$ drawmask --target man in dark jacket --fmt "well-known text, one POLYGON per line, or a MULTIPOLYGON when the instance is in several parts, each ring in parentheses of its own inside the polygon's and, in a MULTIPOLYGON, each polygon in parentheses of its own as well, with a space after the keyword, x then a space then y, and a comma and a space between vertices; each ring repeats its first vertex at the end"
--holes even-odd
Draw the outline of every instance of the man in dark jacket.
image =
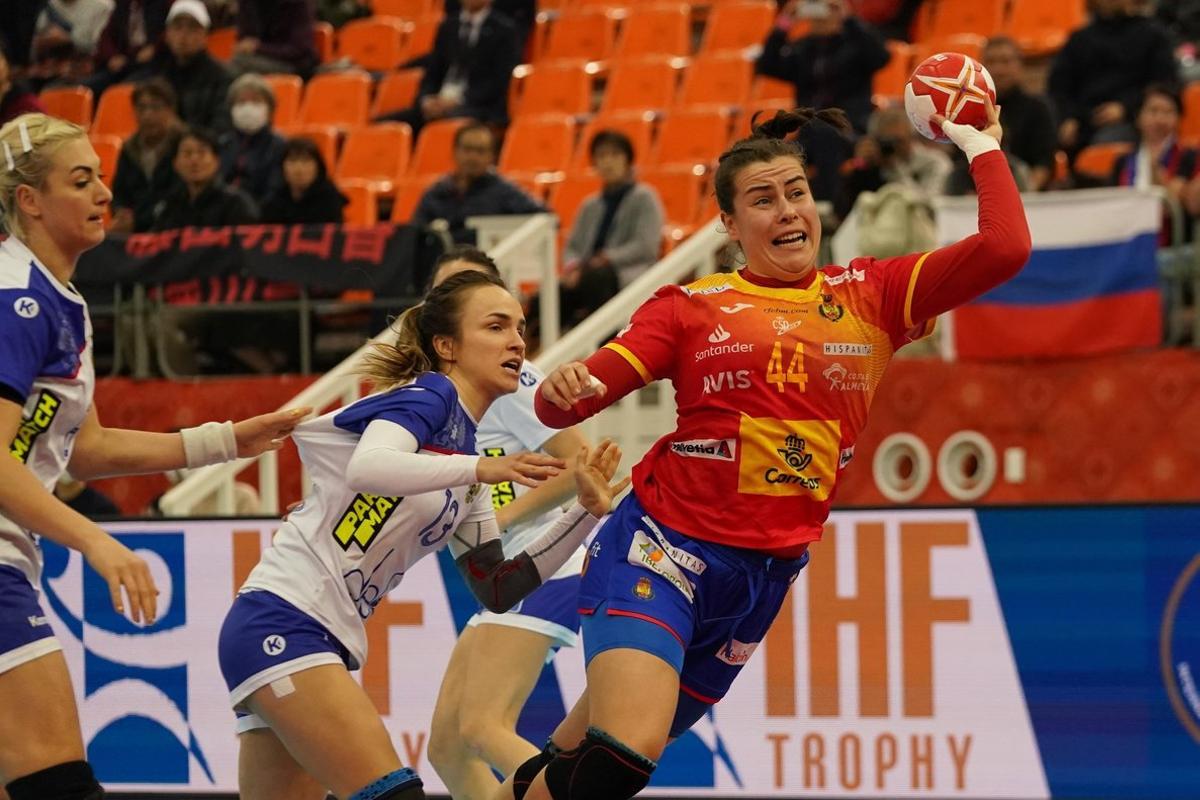
POLYGON ((240 190, 226 185, 219 176, 219 145, 217 137, 210 131, 194 127, 186 130, 181 137, 172 163, 181 182, 169 193, 157 212, 153 226, 153 230, 168 230, 187 226, 200 227, 215 227, 255 223, 259 218, 258 208, 252 199, 240 190))
POLYGON ((455 171, 442 178, 428 189, 422 197, 412 217, 412 224, 427 225, 438 219, 446 220, 455 242, 474 243, 474 233, 465 226, 465 220, 471 216, 540 213, 547 209, 519 188, 494 172, 496 142, 491 129, 481 123, 471 123, 458 130, 454 140, 455 171))
POLYGON ((313 0, 239 0, 237 21, 237 40, 231 64, 235 72, 282 73, 291 73, 307 78, 319 61, 313 39, 314 9, 313 0))
MULTIPOLYGON (((503 14, 514 23, 518 33, 518 51, 523 52, 525 42, 536 21, 537 9, 537 0, 493 0, 492 9, 503 14)), ((457 17, 463 8, 460 0, 445 0, 444 7, 445 15, 457 17)))
POLYGON ((874 74, 888 63, 890 56, 883 39, 870 25, 848 14, 844 0, 789 0, 782 8, 775 27, 768 36, 756 64, 757 73, 794 83, 797 106, 818 108, 839 107, 845 111, 856 131, 864 132, 872 110, 872 81, 874 74), (788 31, 799 19, 808 19, 811 25, 809 34, 793 42, 788 41, 788 31))
POLYGON ((180 118, 187 124, 222 131, 229 129, 229 119, 226 107, 226 98, 231 79, 230 72, 207 51, 207 33, 211 23, 208 12, 202 0, 175 0, 168 13, 165 36, 166 52, 159 63, 159 73, 171 83, 179 99, 180 118))
POLYGON ((84 81, 98 98, 107 87, 119 82, 134 80, 151 69, 153 60, 158 53, 165 29, 170 0, 118 0, 96 47, 94 73, 84 81))
POLYGON ((171 86, 163 78, 154 78, 139 84, 134 90, 132 99, 138 123, 137 131, 122 145, 112 185, 113 195, 111 203, 113 214, 112 230, 120 232, 142 232, 150 230, 155 218, 155 212, 179 182, 172 163, 182 128, 176 112, 177 99, 171 86))
POLYGON ((1071 154, 1092 143, 1135 140, 1134 120, 1145 88, 1152 84, 1174 85, 1179 83, 1169 35, 1154 19, 1131 13, 1130 0, 1093 0, 1093 21, 1074 32, 1055 58, 1048 79, 1049 94, 1056 105, 1060 119, 1058 134, 1059 144, 1071 154))
POLYGON ((425 60, 425 69, 415 106, 384 118, 408 122, 416 133, 425 122, 441 118, 470 117, 490 124, 505 125, 508 119, 507 97, 512 71, 519 61, 516 29, 508 18, 491 8, 491 0, 461 0, 462 11, 456 16, 447 15, 438 29, 433 50, 425 60))

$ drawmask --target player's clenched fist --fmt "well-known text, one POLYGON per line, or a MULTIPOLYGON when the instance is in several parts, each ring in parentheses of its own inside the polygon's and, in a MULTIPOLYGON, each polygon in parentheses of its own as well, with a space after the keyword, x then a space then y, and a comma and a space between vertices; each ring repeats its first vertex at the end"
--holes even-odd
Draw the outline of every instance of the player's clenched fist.
POLYGON ((607 389, 604 383, 591 376, 584 362, 574 361, 559 366, 542 381, 541 391, 544 398, 562 410, 569 410, 579 400, 593 396, 603 396, 607 389))

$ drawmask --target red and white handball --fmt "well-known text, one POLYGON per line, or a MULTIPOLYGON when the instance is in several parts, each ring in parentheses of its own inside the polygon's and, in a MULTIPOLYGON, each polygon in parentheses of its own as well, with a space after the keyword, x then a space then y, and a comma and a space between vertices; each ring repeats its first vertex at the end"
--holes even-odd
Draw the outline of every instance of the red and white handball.
POLYGON ((929 139, 944 143, 949 141, 938 124, 930 118, 934 113, 940 114, 950 121, 971 126, 982 131, 987 125, 987 99, 996 100, 996 90, 991 76, 978 61, 960 53, 940 53, 929 57, 916 67, 905 88, 905 110, 916 130, 929 139))

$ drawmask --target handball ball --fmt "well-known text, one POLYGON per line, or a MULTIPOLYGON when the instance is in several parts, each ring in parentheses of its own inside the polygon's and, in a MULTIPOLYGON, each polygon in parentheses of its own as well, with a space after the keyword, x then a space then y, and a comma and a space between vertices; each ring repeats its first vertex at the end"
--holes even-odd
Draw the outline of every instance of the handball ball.
POLYGON ((927 138, 944 143, 949 141, 938 124, 930 119, 935 112, 953 122, 970 125, 981 130, 987 126, 987 97, 995 103, 996 93, 992 77, 978 61, 959 53, 939 53, 928 58, 917 66, 905 87, 905 107, 907 114, 917 131, 927 138))

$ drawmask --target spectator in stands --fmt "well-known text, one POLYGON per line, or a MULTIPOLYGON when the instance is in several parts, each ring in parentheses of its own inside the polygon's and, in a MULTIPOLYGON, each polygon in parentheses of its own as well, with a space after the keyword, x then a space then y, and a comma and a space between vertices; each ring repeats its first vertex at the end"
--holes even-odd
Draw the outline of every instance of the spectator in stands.
POLYGON ((329 23, 335 28, 339 28, 350 20, 372 16, 371 6, 364 0, 316 0, 316 18, 320 21, 329 23))
POLYGON ((78 77, 83 73, 90 72, 90 63, 96 51, 98 42, 113 9, 113 0, 49 0, 39 16, 35 28, 33 47, 36 74, 44 80, 78 77))
POLYGON ((1154 19, 1131 13, 1130 0, 1092 0, 1093 19, 1086 25, 1075 31, 1055 57, 1048 79, 1048 89, 1060 115, 1058 143, 1072 155, 1089 144, 1118 141, 1132 141, 1137 137, 1133 122, 1144 91, 1151 83, 1177 84, 1177 71, 1168 34, 1154 19))
POLYGON ((281 182, 281 167, 285 145, 284 139, 273 128, 271 124, 275 109, 275 96, 270 86, 257 74, 247 73, 234 80, 229 89, 230 114, 234 131, 225 137, 221 154, 221 170, 223 179, 230 185, 246 192, 260 205, 270 196, 281 182))
POLYGON ((545 211, 545 207, 519 187, 495 173, 496 153, 496 139, 490 128, 480 122, 472 122, 457 130, 453 142, 454 171, 434 183, 422 196, 411 220, 413 224, 428 225, 435 220, 445 220, 455 241, 462 243, 473 243, 474 233, 466 227, 465 220, 471 216, 538 213, 545 211))
POLYGON ((563 328, 574 325, 598 308, 653 264, 660 254, 664 211, 656 190, 635 180, 633 146, 628 137, 615 130, 600 130, 588 145, 591 162, 603 184, 600 192, 586 199, 581 205, 564 247, 560 297, 563 328))
POLYGON ((757 73, 794 83, 796 90, 796 105, 802 107, 838 107, 844 110, 857 131, 864 131, 872 109, 872 77, 891 60, 884 40, 870 25, 848 13, 844 0, 790 0, 782 6, 775 26, 763 44, 763 49, 756 63, 757 73), (810 21, 809 34, 796 41, 788 42, 788 33, 795 23, 803 19, 810 21))
POLYGON ((240 0, 237 7, 237 40, 231 65, 235 73, 292 73, 307 78, 319 61, 313 38, 314 12, 313 0, 240 0))
POLYGON ((157 213, 153 225, 153 230, 168 230, 187 226, 202 227, 215 227, 253 223, 258 220, 258 209, 252 198, 244 192, 225 184, 219 174, 219 141, 214 133, 203 128, 189 127, 181 135, 173 160, 174 167, 181 183, 170 191, 157 213))
POLYGON ((171 85, 161 78, 153 78, 139 84, 134 90, 132 99, 138 123, 138 129, 122 146, 113 180, 112 218, 111 229, 118 232, 142 232, 150 230, 154 223, 156 212, 180 182, 172 163, 183 128, 177 114, 177 99, 171 85))
POLYGON ((180 117, 186 124, 221 131, 228 129, 228 114, 226 110, 226 101, 231 75, 207 50, 207 33, 210 27, 210 18, 203 0, 175 0, 167 15, 165 36, 166 53, 157 66, 161 73, 172 85, 178 97, 180 117))
POLYGON ((7 55, 7 48, 0 44, 0 126, 23 113, 38 112, 45 113, 45 109, 37 95, 29 86, 22 81, 13 79, 10 64, 7 55))
POLYGON ((417 102, 413 107, 382 117, 409 123, 415 133, 428 121, 442 118, 469 117, 492 125, 506 125, 508 120, 507 97, 512 70, 520 60, 516 28, 511 20, 491 8, 492 0, 461 0, 461 11, 457 16, 447 15, 439 27, 432 52, 424 60, 425 71, 419 87, 417 102))
MULTIPOLYGON (((520 53, 524 53, 524 45, 536 21, 537 9, 537 0, 493 0, 492 8, 496 11, 503 14, 514 23, 518 33, 517 48, 520 53)), ((462 7, 461 0, 446 0, 444 7, 446 16, 457 16, 461 13, 462 7)))
POLYGON ((858 140, 853 160, 849 164, 844 183, 844 193, 837 207, 838 215, 844 218, 863 191, 876 191, 889 183, 898 183, 920 190, 927 198, 942 194, 953 167, 950 158, 941 150, 917 140, 918 134, 914 131, 903 107, 892 107, 877 109, 870 117, 867 134, 858 140))
POLYGON ((4 13, 0 14, 0 44, 5 50, 11 66, 21 70, 28 66, 31 60, 31 53, 36 22, 48 0, 5 0, 3 7, 4 13))
POLYGON ((263 223, 298 224, 342 223, 348 200, 328 177, 326 166, 317 145, 311 140, 303 137, 295 137, 286 142, 283 154, 281 170, 282 180, 264 205, 261 219, 263 223))
POLYGON ((164 33, 170 0, 116 0, 116 4, 97 45, 93 74, 85 82, 98 97, 108 87, 119 82, 138 79, 139 75, 150 71, 164 33))

